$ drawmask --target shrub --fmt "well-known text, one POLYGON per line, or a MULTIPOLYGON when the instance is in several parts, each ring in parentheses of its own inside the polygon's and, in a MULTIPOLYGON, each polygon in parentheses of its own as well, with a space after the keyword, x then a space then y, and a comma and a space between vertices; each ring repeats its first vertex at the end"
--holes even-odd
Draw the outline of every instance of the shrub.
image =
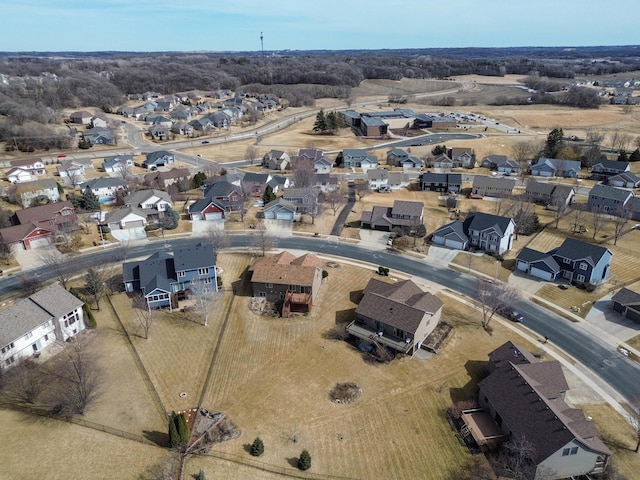
POLYGON ((220 276, 218 276, 216 277, 217 287, 220 288, 221 288, 223 284, 223 282, 220 276))
POLYGON ((328 271, 323 269, 322 272, 322 277, 323 279, 328 277, 329 274, 328 271))
POLYGON ((92 329, 96 328, 97 326, 97 322, 88 304, 85 303, 83 306, 84 317, 84 321, 87 328, 92 329))
POLYGON ((264 452, 264 445, 262 440, 258 437, 257 436, 251 446, 250 453, 253 456, 257 456, 255 457, 261 456, 264 452))
POLYGON ((305 471, 311 468, 311 457, 308 451, 306 449, 301 452, 301 453, 300 457, 299 457, 297 466, 299 470, 305 471))
POLYGON ((201 468, 198 473, 198 474, 195 475, 195 480, 206 480, 204 471, 201 468))

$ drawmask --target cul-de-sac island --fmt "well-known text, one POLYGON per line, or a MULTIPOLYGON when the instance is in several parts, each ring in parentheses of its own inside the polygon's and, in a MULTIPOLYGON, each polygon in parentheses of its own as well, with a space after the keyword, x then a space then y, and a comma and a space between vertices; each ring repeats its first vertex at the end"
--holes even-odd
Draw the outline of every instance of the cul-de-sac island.
POLYGON ((640 61, 632 48, 498 49, 482 60, 470 60, 487 52, 292 52, 261 54, 184 54, 0 55, 0 295, 0 478, 277 479, 632 479, 640 469, 640 61))

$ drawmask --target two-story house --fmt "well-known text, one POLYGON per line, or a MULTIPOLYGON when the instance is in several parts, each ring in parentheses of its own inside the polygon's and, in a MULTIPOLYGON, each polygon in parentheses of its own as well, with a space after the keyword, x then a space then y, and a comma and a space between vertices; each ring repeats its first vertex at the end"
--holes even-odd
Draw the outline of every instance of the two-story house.
POLYGON ((481 408, 463 411, 462 419, 466 427, 462 434, 472 436, 478 445, 494 446, 510 439, 525 439, 531 446, 531 458, 533 470, 529 478, 554 480, 602 474, 607 467, 611 452, 603 443, 591 419, 585 416, 582 410, 570 407, 564 400, 569 387, 559 361, 539 361, 528 351, 511 342, 507 342, 489 354, 489 375, 477 384, 479 388, 478 400, 481 408))
POLYGON ((631 191, 621 189, 601 184, 597 184, 592 187, 589 193, 587 204, 588 208, 592 211, 598 211, 618 215, 625 213, 628 204, 634 196, 631 191))
POLYGON ((377 157, 372 155, 368 155, 366 149, 344 149, 342 153, 343 167, 348 168, 362 168, 364 169, 377 168, 378 162, 377 157))
POLYGON ((30 172, 33 176, 46 175, 45 165, 43 161, 39 159, 31 158, 33 159, 18 159, 9 161, 12 168, 19 168, 23 170, 30 172))
POLYGON ((422 291, 412 280, 406 280, 394 283, 389 283, 376 279, 371 279, 363 291, 363 296, 356 310, 356 319, 347 326, 348 333, 371 344, 378 344, 399 353, 413 356, 421 347, 423 343, 434 330, 440 321, 442 311, 444 304, 440 299, 431 293, 422 291))
POLYGON ((489 176, 477 175, 473 177, 472 191, 472 195, 483 197, 484 196, 504 198, 511 197, 515 186, 516 180, 512 178, 497 177, 489 176))
POLYGON ((451 192, 458 193, 461 191, 462 178, 461 174, 455 173, 441 173, 425 172, 420 175, 419 180, 419 187, 421 191, 451 192))
POLYGON ((116 197, 118 191, 126 190, 127 186, 127 182, 122 178, 99 177, 80 184, 80 189, 84 192, 87 188, 95 194, 101 203, 107 203, 115 201, 116 197))
POLYGON ((271 179, 271 175, 261 173, 247 172, 243 177, 241 183, 242 191, 247 195, 254 197, 261 197, 264 193, 265 190, 268 183, 271 179))
POLYGON ((541 156, 536 164, 532 165, 531 170, 531 175, 535 176, 550 177, 578 178, 581 169, 581 165, 580 161, 546 158, 541 156))
POLYGON ((141 209, 146 214, 147 222, 154 222, 161 218, 168 209, 172 207, 173 203, 168 193, 160 190, 150 189, 152 190, 140 190, 124 198, 124 204, 128 207, 133 207, 141 209))
POLYGON ((126 292, 131 293, 140 291, 145 298, 149 308, 157 308, 166 307, 173 309, 177 304, 177 294, 188 290, 192 282, 197 281, 209 286, 212 292, 217 292, 216 254, 210 245, 198 242, 187 246, 175 249, 171 252, 160 251, 141 261, 128 262, 123 264, 123 280, 126 292))
POLYGON ((225 180, 219 180, 203 190, 203 198, 209 198, 215 200, 217 204, 223 208, 224 212, 238 212, 243 208, 244 196, 242 189, 240 186, 225 180))
POLYGON ((564 185, 551 183, 539 182, 530 179, 527 183, 525 191, 525 195, 529 201, 540 203, 544 205, 549 205, 554 207, 571 205, 575 196, 575 192, 574 188, 568 185, 564 185))
POLYGON ((512 218, 477 212, 473 212, 468 214, 464 221, 458 220, 438 228, 432 235, 432 240, 434 244, 456 249, 464 250, 468 248, 479 249, 489 253, 502 254, 511 249, 515 230, 515 223, 512 218))
POLYGON ((296 206, 296 212, 300 214, 308 214, 315 215, 318 211, 318 192, 313 188, 289 188, 284 190, 282 198, 290 202, 296 206))
POLYGON ((146 157, 141 166, 149 170, 153 170, 159 167, 169 165, 175 162, 175 157, 173 153, 166 151, 155 151, 147 154, 146 157))
POLYGON ((605 180, 612 176, 630 172, 630 162, 601 159, 597 161, 592 167, 591 172, 591 178, 595 180, 605 180))
POLYGON ((70 201, 64 201, 18 210, 15 212, 12 218, 13 225, 22 225, 33 224, 43 227, 66 232, 74 230, 78 228, 77 217, 74 207, 70 201))
POLYGON ((281 150, 272 149, 263 156, 262 162, 262 166, 267 169, 274 170, 283 171, 291 168, 291 160, 289 154, 281 150))
POLYGON ((173 168, 168 171, 157 171, 146 174, 144 178, 144 184, 157 189, 165 189, 171 185, 181 182, 189 182, 190 173, 188 168, 173 168))
POLYGON ((456 167, 468 168, 470 169, 475 167, 476 159, 475 153, 472 149, 465 147, 454 147, 452 148, 447 148, 447 157, 453 162, 453 166, 456 167))
POLYGON ((528 248, 523 249, 516 258, 516 268, 520 271, 544 280, 552 281, 562 278, 572 283, 583 284, 600 284, 609 278, 611 261, 613 254, 609 249, 567 237, 560 246, 547 252, 542 252, 528 248))
POLYGON ((134 166, 134 161, 132 155, 117 155, 115 156, 109 156, 105 157, 102 166, 104 172, 109 173, 114 173, 118 175, 122 176, 131 170, 134 166))
POLYGON ((512 174, 516 174, 520 172, 520 166, 517 161, 513 158, 505 155, 490 155, 483 158, 481 162, 481 166, 502 173, 509 175, 512 174))
POLYGON ((374 206, 371 211, 363 211, 361 218, 361 228, 365 228, 386 231, 391 231, 395 229, 399 229, 409 231, 423 224, 424 203, 412 201, 395 200, 392 207, 378 206, 374 206))
POLYGON ((32 205, 44 202, 56 202, 60 200, 60 193, 57 182, 54 179, 44 178, 43 179, 12 185, 8 192, 9 199, 13 202, 21 205, 26 208, 32 205))
POLYGON ((409 154, 406 150, 399 148, 393 148, 387 152, 386 157, 387 164, 398 167, 402 165, 403 162, 409 158, 409 154))
POLYGON ((322 282, 322 269, 324 262, 314 255, 308 254, 297 257, 285 251, 277 255, 261 257, 256 260, 250 268, 251 276, 251 283, 254 297, 261 297, 270 302, 282 302, 282 317, 287 318, 292 312, 305 313, 310 311, 314 300, 317 296, 322 282))
POLYGON ((39 354, 41 350, 56 342, 63 342, 74 336, 85 328, 82 308, 84 303, 56 282, 38 291, 25 299, 17 300, 15 304, 0 312, 0 368, 8 368, 19 363, 20 361, 39 354))

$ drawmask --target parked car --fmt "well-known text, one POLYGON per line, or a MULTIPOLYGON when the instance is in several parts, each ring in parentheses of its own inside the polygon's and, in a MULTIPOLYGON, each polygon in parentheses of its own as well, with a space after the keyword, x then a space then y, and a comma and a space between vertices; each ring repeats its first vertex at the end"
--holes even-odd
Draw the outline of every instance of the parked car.
POLYGON ((204 140, 200 143, 205 144, 209 144, 209 141, 208 140, 204 140))
POLYGON ((523 315, 513 308, 508 306, 500 307, 496 312, 505 318, 514 322, 522 322, 524 319, 523 315))

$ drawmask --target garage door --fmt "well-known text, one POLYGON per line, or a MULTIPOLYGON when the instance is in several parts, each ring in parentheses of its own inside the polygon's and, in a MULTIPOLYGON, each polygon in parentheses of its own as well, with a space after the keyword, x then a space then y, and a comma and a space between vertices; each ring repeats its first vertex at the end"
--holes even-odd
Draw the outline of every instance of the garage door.
POLYGON ((223 218, 221 212, 215 212, 211 213, 206 213, 205 215, 205 219, 208 220, 220 220, 223 218))
POLYGON ((527 273, 529 268, 528 263, 523 262, 521 261, 517 261, 516 265, 516 269, 523 272, 527 273))
POLYGON ((144 227, 144 222, 141 220, 137 220, 139 221, 134 221, 128 222, 126 223, 124 228, 128 229, 133 228, 139 228, 144 227))
POLYGON ((30 240, 29 244, 31 249, 45 247, 51 245, 51 241, 50 238, 46 237, 30 240))
POLYGON ((446 240, 445 241, 445 246, 450 248, 457 249, 463 249, 463 244, 462 242, 448 239, 446 240))
POLYGON ((277 212, 276 215, 276 219, 279 220, 292 220, 293 218, 293 214, 290 212, 277 212))
POLYGON ((549 281, 551 280, 552 274, 549 272, 533 267, 532 266, 530 274, 536 277, 549 281))
POLYGON ((192 214, 192 220, 195 221, 200 221, 202 218, 201 214, 192 214))

